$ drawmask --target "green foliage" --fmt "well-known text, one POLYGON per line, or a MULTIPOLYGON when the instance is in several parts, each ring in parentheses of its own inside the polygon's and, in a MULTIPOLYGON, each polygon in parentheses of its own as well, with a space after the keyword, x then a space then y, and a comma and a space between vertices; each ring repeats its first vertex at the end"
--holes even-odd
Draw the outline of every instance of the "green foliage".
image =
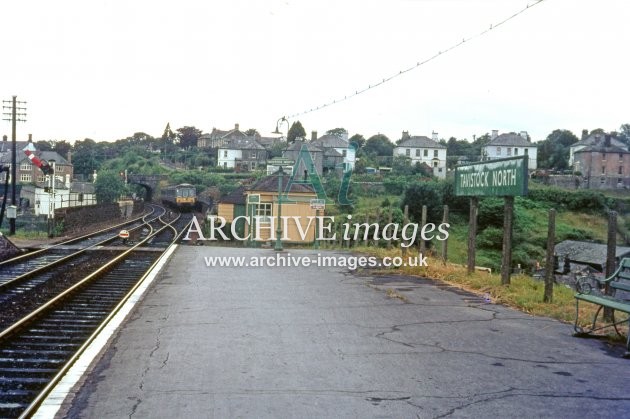
POLYGON ((558 188, 548 187, 550 188, 539 188, 530 190, 527 198, 534 201, 545 202, 556 207, 558 209, 566 209, 574 211, 585 212, 605 211, 606 209, 615 205, 615 201, 599 192, 588 190, 571 191, 558 188))
POLYGON ((119 197, 127 191, 124 182, 117 171, 105 170, 107 171, 100 171, 95 182, 95 190, 97 201, 100 204, 111 203, 117 201, 119 197))
POLYGON ((442 219, 443 211, 441 187, 439 182, 430 181, 428 182, 421 182, 410 185, 405 191, 403 199, 401 203, 401 208, 408 204, 409 210, 410 218, 416 222, 421 222, 422 206, 427 205, 427 222, 439 223, 442 219))
POLYGON ((192 126, 186 126, 176 130, 179 143, 179 147, 183 149, 187 149, 192 147, 196 147, 197 145, 198 138, 202 135, 202 131, 192 126))
POLYGON ((383 134, 378 134, 371 137, 367 140, 362 148, 366 154, 372 154, 376 156, 392 156, 393 154, 394 144, 390 141, 388 137, 383 134))
POLYGON ((288 131, 287 136, 287 141, 288 143, 292 143, 298 138, 305 138, 306 136, 306 132, 302 125, 300 121, 295 121, 291 126, 288 131))
POLYGON ((538 143, 538 165, 540 168, 562 170, 569 168, 568 162, 570 153, 570 146, 578 141, 578 138, 571 131, 567 130, 556 129, 543 141, 538 143))

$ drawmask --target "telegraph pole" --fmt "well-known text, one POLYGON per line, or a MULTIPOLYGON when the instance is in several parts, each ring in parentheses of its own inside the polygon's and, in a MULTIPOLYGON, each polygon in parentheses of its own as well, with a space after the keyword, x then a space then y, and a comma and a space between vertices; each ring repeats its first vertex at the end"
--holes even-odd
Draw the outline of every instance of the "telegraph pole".
MULTIPOLYGON (((3 120, 12 121, 12 149, 11 172, 11 186, 12 190, 11 201, 11 205, 16 206, 16 158, 17 154, 16 147, 16 124, 18 121, 25 122, 26 112, 25 114, 26 108, 17 106, 27 103, 17 101, 17 96, 13 96, 11 101, 3 100, 3 110, 7 109, 11 109, 11 112, 3 112, 4 117, 3 120), (11 106, 4 105, 10 103, 11 106)), ((15 235, 15 218, 10 218, 10 228, 9 235, 15 235)))

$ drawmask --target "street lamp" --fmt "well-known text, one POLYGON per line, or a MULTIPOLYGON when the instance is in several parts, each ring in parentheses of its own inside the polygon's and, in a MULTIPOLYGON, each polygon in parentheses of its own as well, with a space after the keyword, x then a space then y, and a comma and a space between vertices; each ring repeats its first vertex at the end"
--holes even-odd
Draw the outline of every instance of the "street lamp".
MULTIPOLYGON (((277 120, 276 127, 275 131, 271 132, 274 134, 281 134, 283 133, 279 131, 279 127, 282 122, 286 122, 287 126, 287 130, 291 129, 289 127, 289 123, 286 117, 284 116, 277 120)), ((287 132, 287 138, 288 136, 288 131, 287 132)))
POLYGON ((282 193, 282 188, 283 168, 281 164, 278 174, 278 210, 277 219, 276 236, 276 240, 274 250, 277 251, 283 251, 283 246, 281 240, 281 236, 282 232, 281 227, 281 215, 282 193))

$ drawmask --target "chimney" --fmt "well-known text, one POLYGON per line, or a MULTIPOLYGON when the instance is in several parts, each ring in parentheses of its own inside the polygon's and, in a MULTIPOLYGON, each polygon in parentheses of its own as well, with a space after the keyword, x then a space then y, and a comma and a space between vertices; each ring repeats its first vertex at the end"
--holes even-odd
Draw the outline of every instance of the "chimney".
POLYGON ((410 137, 408 131, 403 131, 402 134, 402 139, 404 140, 409 138, 410 137))
POLYGON ((72 151, 70 150, 68 150, 67 155, 67 161, 70 165, 72 162, 72 151))
POLYGON ((317 131, 312 131, 311 136, 311 141, 313 141, 317 140, 317 131))
POLYGON ((8 140, 8 139, 7 135, 3 135, 3 142, 7 142, 8 140))
POLYGON ((605 138, 604 145, 606 147, 610 147, 611 145, 611 138, 610 134, 605 134, 605 138))
POLYGON ((438 133, 433 131, 432 134, 432 140, 437 142, 438 140, 438 133))
POLYGON ((491 139, 493 140, 497 138, 498 136, 498 130, 494 129, 496 130, 492 130, 492 132, 491 139))
POLYGON ((239 125, 237 122, 235 125, 235 130, 239 131, 237 130, 239 130, 239 125))
POLYGON ((527 140, 528 139, 528 135, 527 131, 522 131, 521 130, 520 135, 522 138, 527 140))
POLYGON ((28 142, 31 143, 32 143, 32 134, 28 134, 28 142))

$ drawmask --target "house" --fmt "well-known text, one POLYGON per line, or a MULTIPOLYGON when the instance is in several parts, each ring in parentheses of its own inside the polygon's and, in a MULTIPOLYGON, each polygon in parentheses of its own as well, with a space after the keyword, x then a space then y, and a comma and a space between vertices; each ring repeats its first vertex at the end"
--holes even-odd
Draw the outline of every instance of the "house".
MULTIPOLYGON (((16 181, 22 183, 41 183, 46 181, 46 177, 39 167, 34 165, 22 150, 33 140, 29 137, 29 141, 16 141, 16 181)), ((68 160, 55 151, 39 151, 37 149, 34 153, 40 160, 44 160, 55 167, 55 176, 57 180, 62 182, 68 187, 73 177, 73 167, 68 154, 68 160)), ((0 144, 0 164, 10 166, 12 162, 11 142, 3 140, 0 144)), ((0 181, 4 182, 7 172, 0 173, 0 181)))
POLYGON ((408 131, 403 131, 402 136, 393 151, 394 157, 398 156, 407 157, 412 165, 419 164, 425 164, 433 170, 433 176, 444 179, 446 176, 446 170, 447 150, 446 146, 438 142, 438 134, 435 132, 432 133, 432 139, 425 136, 410 136, 408 131))
POLYGON ((300 161, 299 166, 295 172, 296 176, 307 178, 309 174, 314 171, 320 176, 323 171, 324 151, 311 142, 307 142, 303 139, 296 139, 293 143, 289 145, 283 153, 283 157, 287 159, 292 160, 295 162, 300 161), (306 163, 304 160, 307 156, 301 154, 303 151, 309 155, 313 163, 312 167, 307 167, 306 163))
POLYGON ((582 184, 579 186, 588 189, 615 189, 619 188, 630 189, 630 152, 625 145, 621 146, 613 144, 614 138, 609 134, 596 135, 594 139, 598 140, 590 145, 582 147, 575 151, 573 157, 573 166, 575 171, 582 173, 582 184))
POLYGON ((237 171, 252 171, 258 168, 266 166, 267 154, 267 150, 252 137, 246 136, 242 138, 234 138, 226 144, 219 147, 217 157, 217 166, 221 167, 234 169, 237 171))
MULTIPOLYGON (((217 215, 230 224, 236 222, 235 230, 240 238, 246 237, 249 233, 253 233, 252 237, 256 237, 256 228, 260 232, 259 241, 268 241, 275 237, 277 225, 279 174, 275 173, 260 180, 248 188, 240 187, 227 196, 221 199, 218 205, 217 215), (258 226, 253 216, 260 216, 258 226)), ((282 225, 282 236, 287 238, 283 242, 308 243, 315 240, 315 225, 312 221, 309 227, 309 217, 318 215, 316 210, 311 207, 311 200, 316 199, 317 195, 310 185, 295 183, 291 185, 291 190, 286 192, 290 177, 283 174, 280 185, 283 192, 283 201, 280 208, 282 217, 296 217, 287 219, 286 226, 282 225), (304 239, 298 230, 301 226, 304 233, 304 239), (302 223, 299 227, 296 222, 302 223)))
POLYGON ((230 130, 220 130, 213 127, 211 134, 203 134, 198 138, 197 147, 203 149, 205 148, 214 149, 227 145, 230 141, 234 140, 247 138, 246 134, 240 131, 238 122, 236 123, 234 129, 230 130))
POLYGON ((73 182, 70 187, 57 179, 55 186, 54 199, 51 192, 46 188, 45 183, 23 185, 20 196, 23 201, 33 212, 35 216, 52 214, 52 208, 53 202, 55 210, 71 207, 93 205, 97 204, 94 184, 90 182, 73 182))
POLYGON ((537 167, 537 146, 529 141, 527 131, 521 131, 520 134, 514 133, 506 133, 499 135, 497 130, 493 129, 491 139, 482 149, 482 160, 489 160, 521 156, 528 156, 528 170, 535 170, 537 167))
POLYGON ((316 131, 312 131, 310 144, 322 150, 323 154, 323 171, 339 169, 346 171, 354 168, 356 157, 356 152, 355 147, 350 144, 347 138, 347 134, 342 136, 331 134, 326 134, 318 138, 316 131))
MULTIPOLYGON (((585 147, 592 146, 599 144, 605 139, 605 133, 594 133, 571 145, 570 148, 569 162, 569 166, 573 167, 575 171, 581 171, 576 169, 575 170, 574 163, 574 156, 576 152, 585 148, 585 147)), ((615 135, 611 135, 610 144, 615 147, 626 148, 626 144, 621 141, 617 139, 615 135)))

